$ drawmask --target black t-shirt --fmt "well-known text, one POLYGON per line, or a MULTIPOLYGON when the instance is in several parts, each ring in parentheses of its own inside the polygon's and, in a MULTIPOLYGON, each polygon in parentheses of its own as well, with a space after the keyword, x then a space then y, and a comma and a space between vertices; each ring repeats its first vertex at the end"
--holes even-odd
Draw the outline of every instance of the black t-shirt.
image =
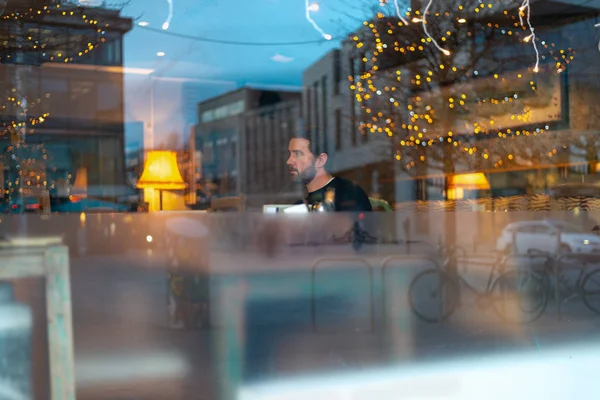
POLYGON ((346 179, 335 177, 325 186, 313 192, 309 192, 305 200, 309 206, 317 208, 323 206, 326 210, 337 211, 372 211, 371 204, 367 195, 362 188, 346 179))

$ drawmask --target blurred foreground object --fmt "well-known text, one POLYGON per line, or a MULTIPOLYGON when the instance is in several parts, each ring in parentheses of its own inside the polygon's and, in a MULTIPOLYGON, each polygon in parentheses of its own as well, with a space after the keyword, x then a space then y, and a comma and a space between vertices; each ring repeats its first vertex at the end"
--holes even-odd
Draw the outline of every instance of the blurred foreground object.
POLYGON ((210 231, 201 221, 192 218, 176 217, 166 220, 167 242, 167 249, 169 256, 168 281, 169 292, 168 307, 171 327, 178 328, 195 329, 200 325, 205 327, 209 325, 210 311, 210 295, 208 265, 208 252, 206 244, 210 231))
MULTIPOLYGON (((68 249, 63 245, 61 237, 13 237, 0 243, 0 260, 2 267, 0 271, 0 280, 14 280, 33 277, 45 277, 46 312, 49 352, 51 400, 75 400, 72 315, 68 249)), ((20 308, 4 308, 0 307, 0 327, 14 327, 14 335, 18 335, 22 341, 26 330, 31 327, 31 317, 28 310, 20 308)), ((0 368, 7 368, 13 372, 9 373, 5 370, 1 371, 3 381, 13 374, 23 375, 19 372, 23 369, 19 364, 19 359, 25 354, 12 353, 15 358, 11 360, 4 358, 0 363, 0 368)), ((10 388, 0 381, 0 399, 30 399, 31 395, 15 392, 5 392, 10 388)), ((0 304, 6 303, 6 299, 12 296, 11 292, 0 291, 0 304)), ((11 346, 1 351, 18 352, 17 348, 11 346)))
POLYGON ((147 156, 143 172, 137 184, 137 188, 158 190, 159 196, 159 211, 163 211, 163 190, 181 190, 185 189, 185 183, 181 175, 177 162, 177 154, 172 151, 150 151, 147 156))
POLYGON ((0 282, 0 375, 2 379, 0 386, 0 398, 8 400, 27 399, 32 399, 31 378, 32 353, 31 348, 32 320, 31 312, 27 306, 14 302, 13 286, 7 282, 0 282))

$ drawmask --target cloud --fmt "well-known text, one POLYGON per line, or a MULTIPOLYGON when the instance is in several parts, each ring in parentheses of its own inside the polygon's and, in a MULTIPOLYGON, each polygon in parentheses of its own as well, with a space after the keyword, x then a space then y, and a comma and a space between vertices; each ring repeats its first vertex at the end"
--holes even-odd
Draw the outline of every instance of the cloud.
POLYGON ((287 57, 278 53, 275 54, 275 55, 271 57, 271 60, 281 63, 288 63, 294 60, 295 59, 291 57, 287 57))

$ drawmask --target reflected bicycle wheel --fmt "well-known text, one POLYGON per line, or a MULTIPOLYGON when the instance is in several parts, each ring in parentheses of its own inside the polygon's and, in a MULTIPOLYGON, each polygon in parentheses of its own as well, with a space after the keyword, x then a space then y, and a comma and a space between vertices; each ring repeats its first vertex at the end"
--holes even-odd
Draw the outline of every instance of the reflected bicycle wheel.
POLYGON ((547 285, 545 281, 545 275, 533 271, 525 270, 512 269, 504 272, 496 278, 491 289, 491 296, 493 300, 494 309, 499 316, 506 321, 516 323, 530 323, 538 319, 546 309, 548 301, 547 285))
POLYGON ((431 269, 418 273, 410 284, 408 292, 410 307, 414 314, 420 319, 426 322, 435 323, 448 319, 456 309, 456 302, 448 302, 450 295, 456 292, 457 281, 451 279, 445 274, 435 269, 431 269))
POLYGON ((595 269, 586 275, 582 282, 582 286, 581 286, 583 298, 584 303, 588 308, 596 313, 600 314, 600 269, 595 269))

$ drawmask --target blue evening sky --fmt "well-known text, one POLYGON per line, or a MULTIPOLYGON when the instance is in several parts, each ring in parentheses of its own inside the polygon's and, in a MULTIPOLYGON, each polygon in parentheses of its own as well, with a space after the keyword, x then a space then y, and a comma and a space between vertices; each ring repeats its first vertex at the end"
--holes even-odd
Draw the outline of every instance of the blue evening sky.
MULTIPOLYGON (((186 39, 163 33, 161 28, 168 16, 169 4, 167 0, 132 0, 122 11, 122 15, 135 18, 134 29, 125 36, 124 49, 126 71, 125 88, 126 140, 130 149, 141 143, 147 148, 153 148, 162 144, 173 147, 172 137, 177 137, 180 143, 186 142, 198 118, 196 107, 199 102, 246 85, 283 85, 298 90, 302 83, 302 72, 311 64, 333 48, 339 46, 339 39, 314 44, 290 46, 280 45, 258 46, 217 44, 186 39), (149 27, 162 32, 154 32, 139 26, 139 22, 147 22, 149 27), (157 52, 165 52, 164 56, 158 57, 157 52)), ((173 0, 173 16, 168 32, 220 40, 265 43, 320 41, 322 37, 305 18, 305 0, 173 0)), ((379 5, 379 0, 319 0, 320 10, 311 15, 324 31, 338 38, 360 26, 366 15, 379 5)))
MULTIPOLYGON (((301 71, 340 42, 335 40, 318 44, 291 46, 257 46, 225 45, 188 40, 150 31, 137 26, 125 38, 125 58, 127 66, 156 69, 166 76, 234 81, 240 83, 288 84, 301 85, 301 71), (157 57, 157 51, 166 53, 165 57, 157 57), (277 62, 272 59, 277 54, 281 56, 277 62)), ((305 0, 173 0, 174 12, 169 31, 181 34, 233 41, 258 42, 293 42, 318 40, 322 37, 305 19, 305 0)), ((358 26, 364 15, 356 6, 365 10, 374 4, 378 4, 378 0, 320 0, 320 11, 313 13, 314 18, 326 32, 338 36, 358 26), (350 13, 356 17, 343 16, 342 11, 350 13)), ((160 29, 167 17, 169 8, 167 0, 134 0, 123 10, 123 14, 150 23, 149 27, 160 29)))

